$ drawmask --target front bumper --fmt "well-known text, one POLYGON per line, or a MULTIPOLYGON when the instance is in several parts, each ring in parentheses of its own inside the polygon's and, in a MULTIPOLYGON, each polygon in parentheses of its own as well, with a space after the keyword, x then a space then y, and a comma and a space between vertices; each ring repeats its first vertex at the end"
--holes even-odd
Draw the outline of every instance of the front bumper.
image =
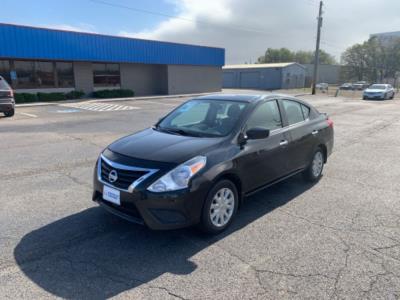
POLYGON ((119 189, 120 193, 120 206, 103 199, 103 187, 106 185, 115 188, 115 187, 98 179, 97 163, 94 174, 94 181, 93 200, 112 213, 122 218, 132 222, 145 225, 154 230, 166 230, 187 227, 199 223, 204 201, 207 195, 208 189, 208 184, 200 177, 196 178, 192 183, 190 188, 179 191, 163 193, 154 193, 147 191, 147 187, 151 182, 144 182, 138 185, 134 190, 130 191, 119 189))
POLYGON ((386 97, 382 94, 364 94, 363 97, 365 99, 371 99, 384 100, 385 98, 386 97))

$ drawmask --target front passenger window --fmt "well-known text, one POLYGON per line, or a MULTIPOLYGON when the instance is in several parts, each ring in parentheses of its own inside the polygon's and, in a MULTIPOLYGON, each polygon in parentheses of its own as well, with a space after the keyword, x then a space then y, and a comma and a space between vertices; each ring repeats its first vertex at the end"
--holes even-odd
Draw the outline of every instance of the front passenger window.
POLYGON ((283 100, 282 102, 284 107, 289 125, 295 124, 301 122, 305 120, 300 103, 295 101, 289 100, 283 100))

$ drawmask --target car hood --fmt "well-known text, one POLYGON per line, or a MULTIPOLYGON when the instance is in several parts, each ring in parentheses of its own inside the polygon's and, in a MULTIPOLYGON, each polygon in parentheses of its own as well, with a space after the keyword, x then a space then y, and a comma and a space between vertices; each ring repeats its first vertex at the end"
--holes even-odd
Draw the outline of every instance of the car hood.
POLYGON ((366 89, 365 92, 370 93, 382 93, 386 92, 386 90, 374 89, 366 89))
POLYGON ((129 157, 154 161, 174 163, 182 163, 197 155, 205 155, 208 150, 212 149, 222 142, 223 138, 204 138, 176 135, 162 132, 149 128, 135 134, 124 137, 109 145, 109 150, 129 157))

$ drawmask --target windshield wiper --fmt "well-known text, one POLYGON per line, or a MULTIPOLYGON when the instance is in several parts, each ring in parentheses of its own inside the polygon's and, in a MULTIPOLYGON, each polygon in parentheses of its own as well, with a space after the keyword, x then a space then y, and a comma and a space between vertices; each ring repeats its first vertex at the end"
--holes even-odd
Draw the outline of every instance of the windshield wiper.
POLYGON ((189 135, 189 133, 181 129, 173 128, 169 128, 158 126, 154 126, 155 129, 160 131, 163 132, 174 134, 182 135, 185 136, 189 135))

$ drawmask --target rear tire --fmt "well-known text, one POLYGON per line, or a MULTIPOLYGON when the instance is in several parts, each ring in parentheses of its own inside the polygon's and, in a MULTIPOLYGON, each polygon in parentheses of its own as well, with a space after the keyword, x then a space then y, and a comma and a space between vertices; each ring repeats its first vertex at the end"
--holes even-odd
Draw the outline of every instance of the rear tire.
POLYGON ((10 117, 14 116, 15 112, 15 109, 12 109, 12 110, 5 112, 4 113, 5 117, 10 117))
POLYGON ((310 164, 307 169, 303 172, 303 175, 306 181, 311 182, 315 182, 319 180, 321 178, 324 166, 325 160, 325 156, 323 150, 319 147, 315 152, 313 156, 313 158, 310 164))
POLYGON ((225 230, 231 223, 237 211, 239 199, 237 189, 234 183, 228 180, 221 180, 214 185, 208 194, 203 207, 201 221, 199 227, 202 231, 211 234, 217 234, 225 230))

